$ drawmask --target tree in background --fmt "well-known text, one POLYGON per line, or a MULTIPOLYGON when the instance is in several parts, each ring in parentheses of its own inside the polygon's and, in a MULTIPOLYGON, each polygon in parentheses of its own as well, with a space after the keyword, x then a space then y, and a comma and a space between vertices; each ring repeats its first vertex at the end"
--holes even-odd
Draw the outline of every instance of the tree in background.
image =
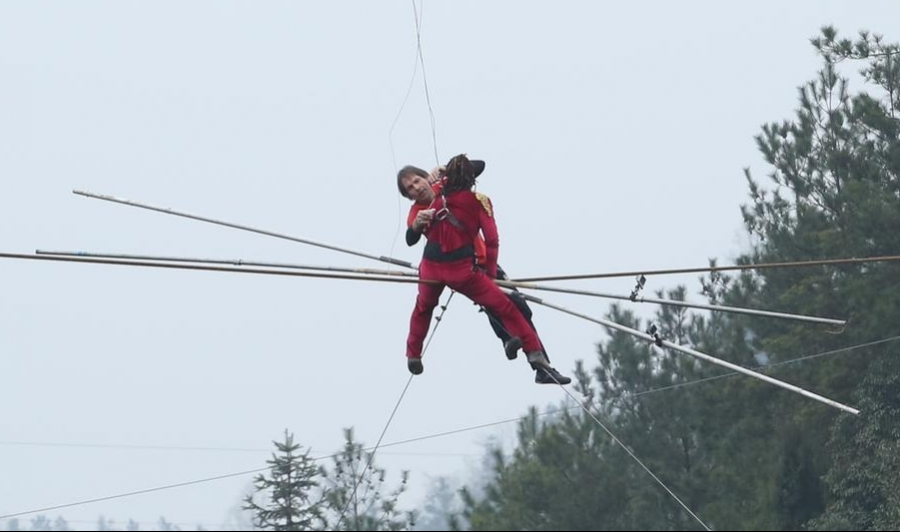
MULTIPOLYGON (((756 141, 774 170, 769 176, 787 195, 765 192, 750 179, 753 205, 744 210, 748 226, 761 239, 755 253, 762 261, 783 257, 812 258, 885 255, 900 253, 900 106, 900 47, 863 31, 856 41, 839 38, 834 28, 827 27, 812 42, 825 63, 817 78, 800 89, 800 105, 795 120, 766 126, 756 141), (871 92, 849 93, 849 82, 837 73, 839 63, 862 63, 861 74, 871 92)), ((812 515, 795 514, 788 521, 794 527, 806 517, 814 527, 848 526, 852 529, 898 527, 896 504, 891 514, 889 488, 900 473, 897 463, 878 450, 896 448, 898 418, 888 415, 896 404, 894 383, 884 377, 900 372, 898 349, 889 345, 878 349, 875 356, 847 356, 812 365, 804 376, 815 386, 831 386, 842 397, 854 397, 864 409, 859 420, 811 413, 793 420, 808 448, 807 483, 820 480, 818 512, 812 515), (830 436, 828 449, 808 443, 830 436), (864 457, 863 448, 875 454, 864 457)), ((756 297, 779 299, 795 308, 852 317, 851 326, 842 337, 844 345, 894 336, 900 308, 896 295, 900 286, 900 276, 894 264, 869 264, 860 266, 823 269, 815 273, 781 271, 766 275, 756 297)), ((783 353, 810 345, 824 351, 835 344, 825 336, 816 337, 798 328, 772 328, 763 335, 770 350, 783 353)))
MULTIPOLYGON (((662 350, 619 332, 598 346, 598 366, 592 370, 579 363, 576 388, 587 407, 714 529, 798 530, 802 528, 897 529, 900 525, 900 460, 896 459, 900 437, 900 347, 893 344, 771 368, 774 376, 863 408, 864 416, 855 418, 743 377, 723 377, 720 370, 662 350)), ((823 28, 821 36, 811 41, 825 63, 815 79, 802 87, 795 119, 765 125, 755 140, 771 170, 773 192, 765 189, 746 172, 752 201, 742 211, 754 246, 738 261, 750 263, 900 254, 900 56, 897 45, 863 32, 857 41, 839 40, 833 28, 823 28), (876 94, 850 94, 848 81, 836 72, 839 62, 862 61, 862 77, 876 94)), ((463 524, 475 530, 695 529, 699 527, 588 417, 577 412, 541 424, 534 412, 520 424, 518 447, 509 458, 496 450, 492 479, 481 498, 464 491, 463 524)), ((712 303, 852 319, 847 332, 838 336, 808 325, 719 314, 703 317, 663 307, 655 316, 662 336, 748 367, 773 364, 894 336, 900 317, 900 271, 895 264, 750 271, 732 278, 714 274, 702 280, 705 295, 712 303)), ((647 325, 615 305, 607 318, 641 330, 647 325)), ((679 300, 685 293, 680 288, 668 296, 679 300)))
POLYGON ((448 530, 452 526, 449 517, 461 511, 461 502, 457 488, 447 478, 439 477, 431 482, 421 513, 417 517, 415 531, 431 531, 448 530))
POLYGON ((352 429, 345 429, 345 446, 333 459, 332 468, 323 470, 327 516, 325 520, 325 530, 363 530, 367 531, 382 530, 409 530, 415 525, 415 514, 411 512, 403 512, 398 507, 399 498, 407 490, 409 471, 402 471, 399 486, 389 491, 386 482, 386 470, 377 467, 374 462, 374 455, 364 451, 363 445, 355 441, 352 429))
POLYGON ((38 515, 31 520, 30 530, 35 531, 49 531, 53 530, 52 521, 46 516, 42 514, 38 515))
POLYGON ((322 500, 312 500, 319 486, 321 470, 309 456, 309 451, 300 453, 300 445, 294 443, 294 436, 285 431, 285 442, 273 442, 277 450, 267 462, 270 466, 269 476, 261 474, 255 478, 255 493, 246 495, 244 509, 253 512, 255 527, 266 530, 287 531, 314 530, 322 525, 322 500))
POLYGON ((104 516, 100 515, 98 518, 96 526, 96 530, 100 532, 107 531, 112 531, 117 530, 114 519, 108 519, 104 516))
POLYGON ((334 455, 332 468, 320 467, 309 456, 309 451, 299 454, 300 447, 285 430, 285 443, 274 442, 278 452, 267 462, 271 468, 269 476, 259 475, 255 480, 255 492, 245 497, 244 510, 252 512, 254 527, 266 530, 410 530, 414 523, 414 514, 398 510, 398 500, 407 488, 408 472, 403 471, 400 485, 391 491, 386 491, 386 471, 374 465, 373 454, 364 452, 362 444, 355 441, 351 428, 344 432, 345 443, 340 452, 334 455))

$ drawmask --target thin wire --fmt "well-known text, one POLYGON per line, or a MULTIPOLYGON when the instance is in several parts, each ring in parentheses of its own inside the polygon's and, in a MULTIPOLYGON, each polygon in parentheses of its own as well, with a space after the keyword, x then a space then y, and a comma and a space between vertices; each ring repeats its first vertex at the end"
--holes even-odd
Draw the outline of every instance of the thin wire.
MULTIPOLYGON (((240 525, 236 523, 215 523, 193 522, 176 522, 164 521, 168 524, 178 527, 205 527, 215 530, 229 530, 240 525)), ((127 526, 133 524, 140 526, 146 526, 151 527, 150 530, 154 530, 160 526, 160 521, 150 522, 152 521, 136 521, 132 518, 121 522, 127 526)), ((91 525, 98 525, 100 519, 94 520, 76 520, 62 519, 68 524, 91 525)), ((121 521, 106 518, 104 522, 108 525, 118 525, 121 521)))
POLYGON ((141 490, 115 495, 91 499, 78 502, 46 507, 34 510, 3 515, 0 515, 0 519, 12 518, 30 514, 47 512, 67 508, 118 499, 132 496, 145 494, 209 482, 236 477, 259 473, 270 469, 270 467, 256 469, 191 481, 153 488, 141 490))
MULTIPOLYGON (((187 452, 221 452, 244 453, 270 453, 272 449, 254 448, 236 448, 202 447, 171 446, 149 445, 111 444, 64 442, 20 441, 0 441, 0 446, 13 447, 41 447, 87 449, 109 449, 131 451, 164 451, 187 452)), ((390 452, 381 454, 400 456, 434 456, 438 457, 455 456, 475 456, 467 453, 390 452)))
MULTIPOLYGON (((262 468, 253 470, 164 486, 105 497, 4 515, 0 515, 0 519, 16 517, 58 509, 72 507, 148 493, 155 492, 261 472, 271 468, 262 468)), ((380 448, 399 446, 503 425, 521 421, 530 416, 520 416, 499 421, 482 424, 384 444, 380 448)), ((796 363, 900 340, 900 335, 884 339, 846 347, 830 351, 758 367, 764 369, 796 363)), ((637 397, 702 383, 732 375, 737 373, 732 373, 673 385, 644 391, 633 395, 637 397)), ((584 407, 580 405, 576 407, 549 410, 536 414, 541 417, 584 407)), ((312 459, 317 461, 335 457, 340 454, 334 454, 312 459)))
POLYGON ((579 402, 568 389, 560 385, 560 388, 568 394, 570 398, 577 402, 587 415, 591 417, 612 439, 618 445, 643 469, 692 517, 707 531, 711 530, 679 497, 656 475, 620 440, 584 405, 579 402))
POLYGON ((424 89, 430 118, 432 134, 434 153, 436 163, 439 167, 441 163, 438 153, 438 149, 436 137, 436 120, 434 114, 429 91, 424 56, 421 43, 421 30, 418 12, 416 9, 415 0, 412 0, 412 5, 414 10, 416 21, 417 46, 419 59, 422 67, 424 89))
MULTIPOLYGON (((356 499, 358 488, 372 464, 375 456, 396 414, 398 409, 408 390, 414 375, 411 374, 397 402, 394 407, 390 416, 373 450, 368 455, 367 464, 358 478, 354 487, 353 496, 348 499, 342 511, 335 529, 338 530, 345 516, 351 501, 356 499)), ((421 355, 423 356, 427 350, 439 327, 452 299, 456 292, 452 291, 446 302, 442 307, 442 310, 436 321, 438 321, 432 330, 422 351, 421 355)))
MULTIPOLYGON (((405 96, 389 130, 388 137, 393 167, 395 173, 399 171, 396 156, 393 139, 393 132, 401 116, 413 89, 416 75, 418 71, 418 50, 414 57, 414 67, 405 96)), ((397 226, 390 250, 389 256, 393 256, 393 253, 396 246, 396 241, 401 229, 402 209, 401 197, 398 193, 397 198, 397 209, 398 213, 397 222, 397 226)))
POLYGON ((251 448, 196 447, 180 446, 139 445, 117 444, 79 443, 68 442, 64 443, 56 442, 14 441, 0 441, 0 446, 41 447, 84 448, 127 450, 173 451, 212 452, 231 452, 252 453, 271 452, 271 449, 251 448))
MULTIPOLYGON (((393 165, 396 171, 398 166, 393 141, 393 132, 396 126, 410 96, 414 85, 416 75, 418 71, 419 56, 418 47, 414 59, 414 68, 405 96, 390 128, 389 133, 389 140, 393 165)), ((417 33, 420 21, 417 15, 416 21, 417 33)), ((414 13, 415 11, 415 0, 413 0, 414 13)))

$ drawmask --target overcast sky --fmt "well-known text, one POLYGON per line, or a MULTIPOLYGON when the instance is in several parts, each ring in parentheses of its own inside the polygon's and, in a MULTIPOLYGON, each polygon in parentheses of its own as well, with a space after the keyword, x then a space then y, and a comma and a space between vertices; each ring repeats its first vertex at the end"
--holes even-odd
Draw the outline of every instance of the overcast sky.
MULTIPOLYGON (((437 162, 420 66, 416 69, 416 35, 412 1, 274 2, 2 1, 0 13, 0 252, 27 253, 44 249, 192 256, 358 267, 384 267, 352 256, 76 196, 72 188, 115 195, 416 263, 422 248, 407 249, 401 232, 408 205, 397 196, 394 174, 405 163, 429 168, 437 162)), ((704 265, 710 256, 729 262, 746 247, 739 207, 746 199, 745 166, 763 180, 767 171, 752 140, 763 123, 788 119, 797 105, 797 87, 813 77, 820 62, 807 41, 828 23, 850 38, 863 28, 900 40, 896 1, 626 2, 424 1, 421 36, 440 161, 462 152, 488 161, 478 189, 493 198, 501 236, 500 263, 513 277, 704 265)), ((353 426, 360 441, 374 445, 408 377, 403 354, 415 286, 2 260, 0 275, 0 516, 263 467, 273 441, 287 428, 317 456, 340 448, 343 428, 353 426)), ((456 297, 386 437, 386 443, 517 417, 530 405, 556 405, 567 398, 558 388, 536 386, 525 361, 507 362, 486 321, 468 301, 456 297)), ((202 523, 209 529, 225 522, 251 480, 248 476, 49 512, 88 526, 101 514, 119 521, 202 523)), ((426 492, 428 476, 466 474, 489 436, 512 437, 512 425, 386 449, 377 461, 391 472, 413 471, 411 506, 426 492)), ((555 366, 568 374, 580 358, 593 365, 595 343, 605 337, 599 326, 537 307, 535 319, 555 366)), ((601 317, 609 305, 603 301, 539 294, 558 304, 601 317)), ((629 293, 633 279, 577 284, 579 288, 629 293)), ((651 278, 651 290, 695 279, 651 278)))

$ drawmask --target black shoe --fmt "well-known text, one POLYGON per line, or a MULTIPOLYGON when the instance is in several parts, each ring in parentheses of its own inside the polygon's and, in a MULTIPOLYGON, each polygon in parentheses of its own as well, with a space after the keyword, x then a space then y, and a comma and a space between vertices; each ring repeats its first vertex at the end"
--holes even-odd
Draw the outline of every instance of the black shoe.
POLYGON ((408 358, 408 368, 410 372, 414 375, 418 375, 422 373, 424 369, 421 358, 408 358))
POLYGON ((522 348, 523 344, 521 338, 517 337, 512 337, 504 343, 504 348, 506 356, 508 360, 515 360, 518 355, 518 350, 522 348))
POLYGON ((547 366, 549 367, 542 367, 537 369, 535 373, 535 383, 542 384, 553 384, 566 385, 571 382, 571 378, 565 376, 561 374, 554 368, 547 366))

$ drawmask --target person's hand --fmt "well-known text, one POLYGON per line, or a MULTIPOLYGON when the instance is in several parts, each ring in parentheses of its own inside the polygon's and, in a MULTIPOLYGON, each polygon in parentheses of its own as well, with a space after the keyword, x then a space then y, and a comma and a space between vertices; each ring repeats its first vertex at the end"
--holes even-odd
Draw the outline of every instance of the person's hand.
POLYGON ((422 232, 430 225, 434 218, 435 214, 435 209, 425 209, 417 213, 416 217, 413 223, 413 229, 420 233, 422 232))
POLYGON ((414 375, 419 375, 423 373, 424 369, 421 358, 408 358, 408 368, 410 372, 414 375))
POLYGON ((431 170, 427 179, 426 179, 429 184, 432 185, 441 181, 441 179, 447 169, 443 166, 438 166, 431 170))

